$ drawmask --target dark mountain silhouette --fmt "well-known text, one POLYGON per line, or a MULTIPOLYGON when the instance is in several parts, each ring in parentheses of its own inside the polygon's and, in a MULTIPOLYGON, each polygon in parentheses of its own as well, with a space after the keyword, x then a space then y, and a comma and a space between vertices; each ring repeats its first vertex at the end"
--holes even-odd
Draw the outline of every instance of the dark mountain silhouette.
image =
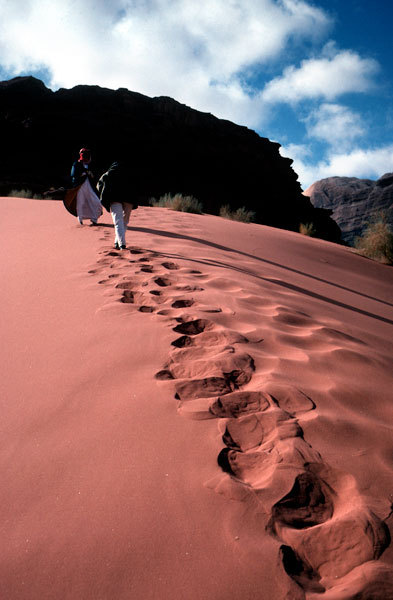
POLYGON ((292 160, 279 155, 280 145, 258 135, 252 130, 192 109, 168 97, 151 98, 125 89, 112 90, 94 86, 79 86, 54 92, 46 88, 43 82, 33 77, 20 77, 0 83, 0 112, 1 158, 0 193, 5 194, 13 188, 27 187, 35 192, 42 192, 50 187, 69 186, 69 174, 72 162, 78 157, 78 150, 83 146, 91 148, 96 175, 100 175, 115 159, 124 159, 129 167, 129 193, 138 197, 139 203, 147 203, 151 197, 157 198, 166 193, 181 193, 194 196, 202 202, 206 212, 218 214, 221 205, 228 204, 234 209, 242 206, 255 211, 257 222, 296 231, 301 223, 313 222, 318 237, 340 241, 340 229, 330 217, 331 211, 316 208, 304 197, 296 174, 291 167, 292 160))
POLYGON ((332 217, 341 228, 343 241, 352 245, 357 237, 362 235, 369 224, 381 214, 384 214, 388 222, 393 226, 393 173, 387 173, 376 181, 368 179, 361 179, 353 177, 331 177, 320 180, 312 184, 304 193, 316 207, 332 210, 332 217))

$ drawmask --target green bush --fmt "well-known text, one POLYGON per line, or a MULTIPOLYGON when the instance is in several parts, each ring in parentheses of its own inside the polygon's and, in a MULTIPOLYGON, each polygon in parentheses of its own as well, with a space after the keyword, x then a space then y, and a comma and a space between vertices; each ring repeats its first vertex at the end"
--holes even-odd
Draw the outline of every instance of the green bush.
POLYGON ((192 196, 184 196, 181 194, 176 194, 172 197, 170 194, 166 194, 162 196, 157 200, 153 198, 150 200, 150 204, 155 207, 165 207, 177 211, 191 213, 202 214, 203 210, 203 206, 202 203, 192 196))
POLYGON ((393 233, 385 215, 381 214, 377 220, 369 225, 361 237, 356 238, 355 245, 359 252, 365 256, 386 264, 393 264, 393 233))
POLYGON ((241 222, 248 223, 255 221, 255 211, 247 210, 244 206, 233 211, 228 204, 221 206, 219 215, 224 218, 241 222))
POLYGON ((309 236, 311 237, 315 236, 316 232, 315 228, 313 223, 309 223, 303 224, 305 223, 300 223, 299 228, 299 232, 303 235, 309 236))
POLYGON ((39 194, 33 194, 32 190, 28 189, 24 189, 16 190, 18 189, 14 189, 9 192, 8 197, 16 197, 34 199, 43 199, 43 196, 39 194))

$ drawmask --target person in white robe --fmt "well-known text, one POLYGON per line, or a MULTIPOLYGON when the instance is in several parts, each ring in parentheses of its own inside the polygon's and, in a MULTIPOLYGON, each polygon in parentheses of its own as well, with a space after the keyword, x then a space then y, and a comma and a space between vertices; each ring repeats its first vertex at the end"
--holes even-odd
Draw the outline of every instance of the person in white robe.
POLYGON ((92 225, 97 225, 98 218, 102 215, 102 206, 98 197, 95 191, 94 178, 91 168, 91 155, 90 150, 86 148, 81 148, 79 159, 73 163, 71 171, 71 177, 74 188, 77 188, 76 197, 76 211, 78 220, 81 226, 84 219, 90 219, 92 225))

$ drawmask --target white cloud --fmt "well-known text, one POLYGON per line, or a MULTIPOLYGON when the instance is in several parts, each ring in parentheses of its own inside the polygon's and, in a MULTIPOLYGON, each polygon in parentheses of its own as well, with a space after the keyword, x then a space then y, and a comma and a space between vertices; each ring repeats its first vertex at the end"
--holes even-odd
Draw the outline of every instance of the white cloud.
POLYGON ((51 72, 51 87, 71 87, 78 84, 94 84, 114 88, 123 87, 150 95, 169 95, 196 108, 255 127, 264 117, 263 99, 252 93, 240 80, 240 71, 263 63, 280 55, 290 39, 314 39, 322 36, 331 23, 327 15, 312 4, 301 0, 206 0, 197 3, 193 0, 85 0, 19 0, 15 3, 0 0, 0 54, 2 64, 8 72, 17 74, 44 68, 51 72))
POLYGON ((340 144, 341 148, 347 148, 357 138, 365 133, 365 128, 361 116, 345 106, 337 104, 331 104, 325 103, 311 112, 305 120, 308 136, 327 142, 330 145, 340 144))
MULTIPOLYGON (((366 92, 373 88, 372 78, 379 71, 379 65, 375 60, 361 57, 356 53, 348 50, 344 50, 332 56, 326 56, 316 59, 303 60, 299 69, 292 66, 285 68, 283 76, 271 80, 265 87, 261 95, 265 101, 275 103, 280 102, 291 103, 297 103, 305 99, 318 99, 322 98, 330 101, 343 94, 351 92, 366 92)), ((328 47, 328 54, 332 54, 332 46, 331 43, 328 47)))
POLYGON ((294 161, 292 166, 298 176, 304 190, 316 181, 327 177, 336 176, 342 176, 377 179, 385 173, 393 171, 393 144, 377 148, 363 149, 358 148, 346 153, 335 153, 331 152, 326 159, 314 164, 307 160, 312 155, 310 150, 305 151, 305 146, 289 145, 280 149, 281 155, 289 157, 294 161))

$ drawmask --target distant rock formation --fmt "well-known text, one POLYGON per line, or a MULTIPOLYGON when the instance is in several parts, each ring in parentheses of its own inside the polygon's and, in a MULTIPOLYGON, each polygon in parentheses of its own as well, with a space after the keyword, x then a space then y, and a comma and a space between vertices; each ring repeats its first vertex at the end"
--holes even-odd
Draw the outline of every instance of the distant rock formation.
POLYGON ((258 135, 249 129, 195 110, 166 97, 151 98, 125 89, 112 90, 93 86, 79 86, 54 92, 46 88, 42 81, 32 77, 20 77, 0 83, 0 114, 1 158, 0 194, 8 193, 14 187, 25 187, 41 193, 49 188, 69 185, 70 168, 81 147, 90 147, 93 156, 95 172, 99 175, 115 160, 122 158, 130 165, 130 196, 137 196, 139 203, 147 203, 151 197, 157 198, 166 193, 181 193, 194 196, 202 202, 206 212, 218 214, 221 205, 228 204, 234 209, 243 206, 256 212, 256 222, 296 231, 301 223, 312 222, 318 237, 340 242, 340 230, 331 218, 329 210, 315 208, 302 193, 296 174, 291 167, 292 160, 279 155, 280 145, 258 135))
POLYGON ((317 181, 304 191, 304 195, 308 196, 315 207, 328 209, 332 210, 332 217, 338 224, 342 232, 342 237, 345 242, 352 245, 356 237, 361 235, 373 219, 381 212, 385 214, 389 222, 393 225, 393 173, 387 173, 378 180, 360 179, 353 177, 330 177, 317 181))

